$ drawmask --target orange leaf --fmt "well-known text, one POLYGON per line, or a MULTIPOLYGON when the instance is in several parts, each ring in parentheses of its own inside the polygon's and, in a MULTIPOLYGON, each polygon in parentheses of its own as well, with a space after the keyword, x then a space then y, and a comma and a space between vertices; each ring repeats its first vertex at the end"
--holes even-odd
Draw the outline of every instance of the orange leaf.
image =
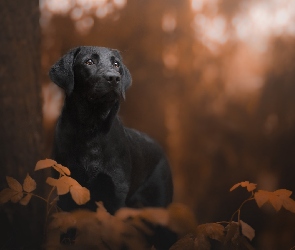
POLYGON ((249 185, 249 181, 245 181, 240 183, 242 187, 247 187, 249 185))
POLYGON ((252 240, 255 236, 255 231, 251 226, 244 222, 245 221, 240 220, 241 228, 242 230, 242 234, 247 237, 251 242, 252 240))
POLYGON ((23 193, 21 192, 16 193, 13 197, 12 195, 11 200, 13 203, 16 203, 21 200, 22 196, 23 198, 23 193))
POLYGON ((38 161, 35 167, 35 171, 38 170, 47 168, 51 167, 56 164, 57 164, 57 162, 51 159, 44 159, 46 160, 42 160, 38 161))
POLYGON ((231 191, 232 191, 238 187, 240 186, 245 187, 246 187, 248 192, 251 192, 256 189, 256 185, 258 184, 250 183, 248 182, 250 181, 243 181, 245 182, 241 182, 234 185, 230 190, 231 191))
POLYGON ((283 204, 283 200, 281 199, 273 193, 270 193, 269 198, 269 200, 272 205, 275 209, 277 211, 279 211, 281 208, 283 204))
POLYGON ((28 204, 32 196, 32 194, 28 193, 30 194, 28 194, 23 198, 21 199, 19 203, 22 205, 24 205, 24 206, 28 204))
POLYGON ((236 184, 230 188, 230 191, 233 191, 234 190, 242 184, 240 183, 238 183, 236 184))
POLYGON ((255 200, 258 206, 258 207, 262 207, 262 205, 263 205, 269 200, 270 192, 262 190, 258 190, 254 195, 255 200))
POLYGON ((224 230, 225 228, 221 225, 217 223, 205 223, 207 224, 202 224, 197 226, 197 235, 200 234, 204 235, 206 238, 208 237, 212 239, 217 240, 221 242, 224 238, 224 230))
POLYGON ((247 191, 250 192, 251 192, 256 189, 257 184, 251 183, 250 182, 247 186, 247 191))
POLYGON ((22 185, 15 179, 11 177, 7 176, 6 175, 6 179, 9 187, 14 190, 18 192, 22 192, 23 191, 22 189, 22 185))
POLYGON ((86 188, 79 185, 80 186, 76 185, 70 187, 70 192, 73 199, 78 205, 80 205, 84 204, 90 200, 90 191, 86 188))
POLYGON ((18 193, 18 192, 9 188, 4 188, 6 189, 1 190, 0 195, 0 204, 2 204, 8 202, 12 197, 18 193))
POLYGON ((30 177, 28 173, 24 181, 23 186, 24 191, 29 192, 31 192, 35 190, 36 188, 36 184, 35 180, 30 177))
POLYGON ((69 169, 68 168, 61 165, 61 164, 57 164, 52 167, 61 174, 64 175, 69 175, 71 174, 69 169))
POLYGON ((250 181, 244 181, 246 182, 241 182, 241 186, 244 187, 246 187, 248 192, 250 192, 256 189, 256 185, 258 184, 250 183, 248 182, 250 181))
POLYGON ((277 190, 273 192, 274 194, 283 198, 284 197, 290 197, 292 193, 290 190, 284 189, 281 189, 277 190))
POLYGON ((70 186, 74 186, 78 185, 76 186, 81 186, 76 180, 70 177, 66 176, 63 176, 59 179, 66 183, 70 186))
POLYGON ((70 185, 66 182, 65 182, 61 179, 65 176, 62 177, 58 179, 53 179, 55 178, 49 177, 47 178, 46 183, 52 186, 56 186, 57 188, 57 193, 58 195, 62 195, 68 193, 69 191, 70 185))
POLYGON ((287 199, 286 197, 283 201, 283 207, 287 210, 288 210, 293 213, 295 213, 295 201, 292 199, 288 197, 287 199))

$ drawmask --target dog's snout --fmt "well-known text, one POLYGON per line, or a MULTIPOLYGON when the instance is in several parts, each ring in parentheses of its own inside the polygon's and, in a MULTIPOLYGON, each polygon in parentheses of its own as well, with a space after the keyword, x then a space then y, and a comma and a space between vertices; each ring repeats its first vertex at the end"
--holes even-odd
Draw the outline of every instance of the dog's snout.
POLYGON ((107 81, 111 84, 117 84, 119 83, 121 79, 120 75, 112 73, 107 73, 105 77, 107 81))

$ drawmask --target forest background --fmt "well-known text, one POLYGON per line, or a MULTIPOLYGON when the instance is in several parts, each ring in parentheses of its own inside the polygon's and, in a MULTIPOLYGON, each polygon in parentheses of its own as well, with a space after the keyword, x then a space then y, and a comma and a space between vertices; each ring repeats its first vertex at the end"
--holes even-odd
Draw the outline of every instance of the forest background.
MULTIPOLYGON (((175 186, 174 200, 188 205, 194 212, 198 222, 203 223, 228 220, 248 194, 239 192, 229 193, 229 188, 235 183, 246 180, 257 183, 259 188, 271 191, 282 188, 295 191, 295 83, 295 2, 286 0, 237 1, 233 0, 74 0, 8 1, 0 0, 1 21, 0 56, 1 67, 0 116, 2 120, 0 126, 1 190, 5 185, 5 175, 18 176, 21 180, 27 172, 32 172, 37 160, 50 156, 55 123, 63 101, 63 92, 48 79, 48 69, 63 54, 73 47, 81 45, 104 46, 119 49, 133 77, 133 84, 127 93, 126 100, 121 107, 120 116, 126 125, 148 133, 163 146, 171 163, 175 186)), ((248 203, 242 218, 257 231, 252 244, 258 249, 289 249, 295 245, 295 215, 283 210, 277 213, 267 205, 261 210, 254 204, 248 203)), ((38 225, 31 226, 31 231, 24 228, 33 217, 41 224, 40 212, 42 205, 37 204, 27 208, 18 208, 14 205, 0 209, 1 229, 1 243, 11 239, 11 231, 25 242, 38 233, 38 225), (28 213, 30 218, 25 219, 22 215, 28 213)))

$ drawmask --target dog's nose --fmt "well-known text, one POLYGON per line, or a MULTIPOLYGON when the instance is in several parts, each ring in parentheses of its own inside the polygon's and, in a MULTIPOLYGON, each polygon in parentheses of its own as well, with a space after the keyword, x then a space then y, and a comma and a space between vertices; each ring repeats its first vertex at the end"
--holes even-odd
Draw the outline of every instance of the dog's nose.
POLYGON ((112 73, 107 73, 106 76, 105 75, 107 81, 111 84, 115 85, 119 83, 121 79, 120 75, 119 75, 112 73))

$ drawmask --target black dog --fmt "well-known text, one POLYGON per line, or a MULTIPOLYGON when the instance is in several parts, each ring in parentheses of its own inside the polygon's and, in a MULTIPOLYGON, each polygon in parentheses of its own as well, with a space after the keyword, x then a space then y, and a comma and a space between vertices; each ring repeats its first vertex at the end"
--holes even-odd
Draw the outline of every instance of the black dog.
MULTIPOLYGON (((101 47, 82 46, 72 49, 59 60, 50 70, 50 77, 52 81, 65 90, 66 95, 65 102, 62 112, 57 124, 54 148, 54 159, 71 170, 71 176, 81 184, 89 189, 91 194, 91 200, 85 206, 92 210, 96 209, 95 201, 103 201, 104 205, 109 212, 113 213, 120 208, 125 206, 132 207, 144 207, 149 206, 164 207, 171 203, 173 190, 170 168, 160 147, 148 136, 135 130, 124 127, 117 115, 120 104, 120 100, 125 98, 125 91, 131 84, 131 77, 129 71, 123 63, 120 54, 117 50, 101 47)), ((78 207, 68 194, 60 197, 59 205, 64 210, 69 211, 78 207)))

